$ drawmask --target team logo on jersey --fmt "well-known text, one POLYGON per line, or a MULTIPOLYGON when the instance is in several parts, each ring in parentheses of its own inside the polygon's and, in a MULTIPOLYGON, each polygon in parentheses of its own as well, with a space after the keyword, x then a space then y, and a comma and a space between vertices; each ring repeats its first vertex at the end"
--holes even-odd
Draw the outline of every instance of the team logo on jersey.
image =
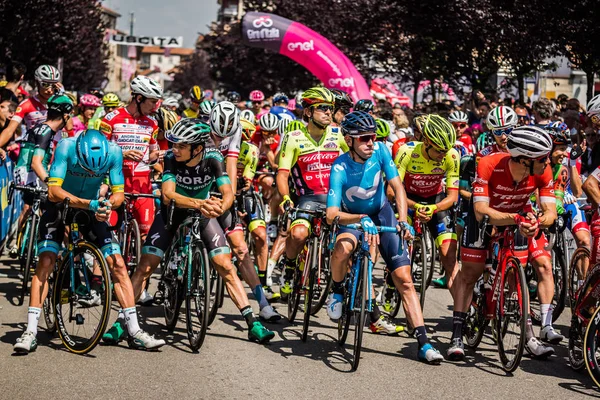
POLYGON ((301 135, 301 131, 297 130, 298 131, 293 131, 291 134, 291 136, 297 136, 301 135))
POLYGON ((346 192, 346 198, 351 202, 357 201, 353 198, 360 200, 367 200, 373 197, 376 193, 379 185, 381 181, 381 171, 378 171, 373 179, 374 184, 373 187, 366 189, 359 186, 354 186, 349 188, 346 192))
POLYGON ((440 174, 444 172, 445 171, 441 168, 434 168, 433 170, 432 168, 432 173, 436 174, 440 174))
POLYGON ((333 148, 337 148, 337 144, 333 142, 329 142, 331 143, 327 143, 322 147, 330 149, 333 148))
POLYGON ((345 169, 344 168, 343 166, 339 164, 335 164, 333 167, 335 171, 340 172, 341 172, 345 169))
POLYGON ((413 158, 419 158, 419 154, 417 153, 412 153, 411 156, 413 158))

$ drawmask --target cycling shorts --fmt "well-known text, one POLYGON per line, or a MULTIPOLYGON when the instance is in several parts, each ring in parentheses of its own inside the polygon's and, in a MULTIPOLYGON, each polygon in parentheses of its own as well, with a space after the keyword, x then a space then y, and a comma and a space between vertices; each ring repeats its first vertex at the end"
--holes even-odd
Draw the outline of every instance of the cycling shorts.
MULTIPOLYGON (((443 244, 449 242, 456 242, 457 238, 455 224, 454 212, 453 207, 449 209, 435 213, 432 217, 426 224, 433 237, 438 248, 443 244)), ((445 198, 445 193, 441 193, 433 197, 427 198, 422 198, 411 196, 411 200, 415 201, 420 204, 426 205, 430 205, 438 203, 445 198)), ((415 209, 409 209, 408 212, 409 219, 414 219, 415 209)))
MULTIPOLYGON (((476 218, 473 207, 471 202, 470 210, 465 222, 466 222, 461 243, 461 261, 467 262, 484 264, 488 258, 488 253, 492 230, 495 226, 487 224, 483 237, 480 237, 480 233, 479 224, 476 218)), ((515 255, 519 260, 523 266, 529 261, 542 257, 551 257, 546 248, 548 244, 547 239, 543 233, 537 238, 527 238, 523 236, 517 231, 515 235, 514 250, 515 255)), ((499 227, 499 229, 505 229, 508 227, 499 227)))
MULTIPOLYGON (((70 209, 67 221, 71 220, 75 214, 79 225, 79 230, 84 239, 92 243, 97 246, 106 258, 112 255, 121 254, 121 250, 114 232, 107 222, 101 222, 96 219, 93 212, 88 210, 76 210, 70 209)), ((42 214, 39 224, 39 230, 38 253, 49 252, 57 255, 61 248, 64 239, 65 227, 60 219, 62 219, 63 207, 54 203, 49 203, 47 210, 42 214), (54 222, 58 220, 57 226, 47 226, 47 224, 54 222)))
POLYGON ((243 231, 243 227, 240 221, 235 207, 230 208, 232 209, 227 210, 220 216, 216 218, 219 225, 226 235, 228 236, 234 232, 239 231, 243 231))
MULTIPOLYGON (((151 254, 163 258, 166 251, 171 244, 177 230, 190 216, 189 210, 176 208, 173 213, 171 228, 167 230, 167 221, 165 221, 168 212, 167 207, 163 206, 158 212, 142 248, 142 254, 151 254)), ((216 219, 211 219, 201 218, 199 230, 201 234, 201 238, 211 258, 219 254, 229 254, 230 252, 224 233, 216 219)))
MULTIPOLYGON (((406 242, 400 238, 399 234, 386 232, 380 234, 380 239, 379 250, 389 270, 393 271, 397 268, 410 265, 410 261, 408 253, 408 248, 406 242)), ((377 226, 396 227, 398 223, 393 210, 387 199, 378 214, 370 215, 369 216, 377 226)), ((351 228, 340 227, 337 234, 346 233, 350 233, 360 242, 363 232, 351 228)))
MULTIPOLYGON (((138 198, 136 199, 130 199, 129 202, 130 210, 134 219, 138 222, 141 235, 147 235, 153 222, 155 215, 155 202, 153 198, 138 198)), ((125 177, 125 193, 131 193, 150 194, 153 193, 150 175, 144 176, 139 176, 137 175, 132 177, 125 177)), ((117 213, 113 213, 111 216, 110 222, 113 226, 117 224, 117 213)))
MULTIPOLYGON (((327 195, 308 195, 299 197, 297 207, 303 209, 314 211, 326 209, 327 195)), ((294 220, 290 226, 290 230, 295 226, 300 225, 304 225, 309 231, 311 228, 311 222, 313 217, 312 215, 300 212, 297 212, 294 220)))
POLYGON ((264 216, 264 211, 262 207, 262 203, 260 202, 258 193, 251 194, 247 193, 248 194, 241 194, 237 196, 237 207, 240 207, 240 211, 245 214, 243 221, 248 227, 249 231, 251 232, 261 227, 266 229, 265 217, 264 216))
POLYGON ((565 213, 569 215, 567 220, 567 224, 573 235, 581 231, 590 232, 590 229, 586 219, 584 211, 580 210, 577 203, 564 205, 565 213))

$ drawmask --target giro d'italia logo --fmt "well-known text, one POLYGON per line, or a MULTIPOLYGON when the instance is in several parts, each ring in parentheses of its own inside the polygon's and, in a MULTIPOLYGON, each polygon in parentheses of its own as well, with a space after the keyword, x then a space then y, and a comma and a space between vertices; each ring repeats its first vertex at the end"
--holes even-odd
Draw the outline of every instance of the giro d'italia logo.
POLYGON ((273 20, 268 16, 261 16, 253 21, 252 23, 255 28, 270 28, 273 24, 273 20))

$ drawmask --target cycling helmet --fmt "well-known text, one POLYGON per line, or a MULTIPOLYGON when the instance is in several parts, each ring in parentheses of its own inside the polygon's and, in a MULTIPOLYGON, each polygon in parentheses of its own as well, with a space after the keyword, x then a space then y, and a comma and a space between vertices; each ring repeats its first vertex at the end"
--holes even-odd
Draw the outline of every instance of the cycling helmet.
POLYGON ((274 105, 281 102, 285 102, 286 106, 289 102, 289 99, 287 95, 285 93, 279 92, 280 93, 276 93, 273 97, 273 102, 272 100, 273 105, 274 105))
POLYGON ((422 114, 414 117, 412 123, 413 127, 413 131, 416 130, 422 133, 424 124, 427 119, 427 114, 422 114))
POLYGON ((154 80, 150 78, 141 75, 137 75, 132 81, 130 86, 132 94, 137 95, 141 95, 147 98, 156 99, 162 98, 163 90, 160 84, 154 80))
POLYGON ((280 135, 281 134, 286 131, 287 126, 294 120, 290 115, 286 114, 280 114, 280 119, 278 127, 278 131, 280 135))
POLYGON ((488 114, 486 123, 489 130, 497 130, 511 128, 515 128, 518 122, 518 117, 516 113, 512 108, 505 106, 497 106, 491 110, 488 114))
POLYGON ((89 94, 91 94, 99 98, 100 100, 104 96, 104 92, 102 88, 92 88, 89 90, 89 94))
POLYGON ((258 125, 261 127, 262 131, 276 131, 279 125, 279 118, 274 114, 267 113, 262 116, 259 120, 258 125))
POLYGON ((255 90, 251 92, 250 93, 249 97, 251 102, 260 102, 264 101, 265 97, 263 92, 259 90, 255 90))
POLYGON ((353 107, 353 103, 351 98, 346 92, 339 89, 330 89, 330 90, 334 97, 334 112, 340 109, 346 110, 347 113, 353 107))
POLYGON ((87 171, 95 173, 103 173, 109 162, 109 143, 105 136, 100 131, 93 129, 88 129, 79 135, 76 141, 76 152, 79 164, 87 171))
POLYGON ((249 121, 254 124, 256 121, 255 115, 254 114, 251 110, 247 109, 240 112, 240 118, 247 119, 245 120, 249 121))
POLYGON ((226 96, 227 100, 235 104, 235 103, 239 103, 241 100, 241 96, 238 92, 234 91, 229 91, 226 96))
POLYGON ((179 119, 177 114, 173 111, 160 107, 155 114, 155 118, 157 122, 159 128, 165 132, 171 129, 174 125, 179 119))
POLYGON ((200 119, 194 118, 184 118, 179 121, 169 130, 165 134, 165 138, 172 143, 187 143, 193 145, 203 145, 210 140, 210 134, 211 128, 200 119))
POLYGON ((426 119, 422 128, 422 132, 425 138, 427 138, 434 146, 443 151, 449 151, 454 145, 456 141, 456 132, 453 126, 444 118, 436 114, 429 114, 426 119))
POLYGON ((298 120, 292 120, 287 126, 285 130, 286 134, 293 131, 298 131, 307 132, 306 127, 302 121, 298 120))
POLYGON ((467 123, 468 121, 468 116, 465 112, 461 111, 453 111, 453 112, 449 114, 448 119, 449 122, 454 123, 464 122, 467 123))
POLYGON ((190 89, 189 94, 189 98, 193 101, 199 102, 203 100, 204 94, 200 86, 196 85, 190 89))
POLYGON ((233 136, 240 128, 240 113, 233 103, 226 101, 221 101, 211 110, 209 119, 212 132, 217 136, 221 138, 225 138, 233 136))
POLYGON ((477 139, 476 143, 476 147, 478 152, 485 148, 493 145, 496 143, 491 132, 482 132, 477 139))
POLYGON ((377 139, 386 139, 390 134, 390 128, 389 124, 386 120, 380 119, 375 119, 377 128, 376 131, 377 139))
POLYGON ((302 93, 302 104, 304 108, 320 104, 334 104, 334 98, 332 93, 327 89, 323 87, 313 87, 302 93))
POLYGON ((209 115, 214 106, 214 104, 209 100, 205 100, 201 102, 199 106, 199 113, 203 115, 209 115))
POLYGON ((79 105, 83 107, 100 107, 101 105, 101 101, 96 96, 89 94, 85 94, 80 98, 79 105))
POLYGON ((173 97, 168 97, 170 98, 165 99, 162 103, 163 106, 174 107, 178 107, 179 105, 179 101, 173 97))
POLYGON ((366 133, 372 133, 376 132, 377 126, 375 119, 368 113, 363 111, 353 111, 345 116, 341 123, 341 130, 344 135, 353 136, 360 136, 366 133))
POLYGON ((301 110, 302 110, 304 106, 303 104, 303 100, 302 98, 303 92, 298 92, 295 97, 295 105, 296 109, 301 110))
POLYGON ((116 94, 112 93, 109 93, 102 97, 102 105, 106 107, 118 107, 120 103, 120 99, 119 98, 116 94))
POLYGON ((48 100, 47 104, 47 108, 49 111, 52 110, 58 112, 62 114, 67 114, 71 113, 74 107, 73 103, 69 97, 65 95, 52 95, 48 100))
POLYGON ((550 135, 552 139, 554 145, 570 145, 570 132, 568 126, 564 123, 560 121, 555 121, 546 125, 545 129, 550 135))
POLYGON ((358 100, 354 106, 354 111, 358 111, 371 112, 374 110, 374 104, 372 100, 368 99, 360 99, 362 100, 358 100))
POLYGON ((514 128, 508 138, 507 147, 511 157, 518 157, 522 156, 526 158, 537 159, 548 155, 552 149, 553 145, 551 137, 543 128, 531 125, 514 128))
POLYGON ((50 65, 40 65, 36 70, 34 74, 35 80, 39 82, 44 82, 53 83, 60 82, 61 78, 61 74, 58 69, 50 65))
POLYGON ((600 94, 595 96, 588 102, 587 107, 587 116, 590 117, 600 114, 600 94))
POLYGON ((240 123, 242 130, 242 138, 246 141, 250 140, 250 139, 256 131, 256 126, 251 122, 243 118, 240 118, 240 123))

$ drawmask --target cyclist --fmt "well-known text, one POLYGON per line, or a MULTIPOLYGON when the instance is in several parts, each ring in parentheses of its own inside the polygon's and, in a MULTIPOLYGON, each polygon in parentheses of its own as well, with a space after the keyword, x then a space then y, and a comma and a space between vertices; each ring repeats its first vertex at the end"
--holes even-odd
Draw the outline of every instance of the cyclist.
POLYGON ((174 125, 180 118, 176 112, 162 106, 154 113, 154 117, 157 123, 158 129, 157 140, 159 147, 161 151, 160 155, 161 161, 164 156, 164 152, 170 148, 169 143, 165 137, 165 133, 171 129, 174 125))
POLYGON ((98 109, 101 109, 102 101, 95 96, 90 94, 85 94, 80 98, 79 105, 79 109, 81 114, 73 118, 73 136, 78 136, 82 132, 88 129, 98 129, 100 121, 93 119, 98 109), (94 121, 98 121, 94 127, 94 121))
POLYGON ((249 97, 252 104, 251 111, 258 117, 259 113, 261 113, 262 109, 262 104, 265 98, 264 94, 262 91, 258 90, 254 90, 250 92, 249 97))
POLYGON ((240 113, 240 118, 248 121, 253 124, 257 123, 256 122, 256 118, 255 115, 251 110, 247 109, 246 110, 242 110, 240 113))
MULTIPOLYGON (((114 291, 122 308, 121 312, 126 323, 129 347, 149 350, 159 348, 165 344, 164 340, 158 340, 141 330, 138 323, 132 286, 120 250, 120 246, 115 242, 107 222, 113 208, 117 207, 124 201, 121 149, 115 144, 110 144, 98 130, 88 130, 76 138, 69 138, 61 141, 55 151, 55 156, 48 178, 48 199, 57 206, 47 208, 41 218, 39 228, 39 261, 32 281, 27 329, 14 346, 14 351, 27 353, 37 348, 36 332, 41 312, 41 306, 48 293, 48 279, 53 270, 64 235, 65 226, 48 228, 47 224, 59 220, 60 205, 66 198, 70 198, 70 207, 82 210, 88 210, 90 225, 87 230, 80 232, 98 247, 106 259, 112 276, 114 291), (109 179, 112 194, 109 200, 99 196, 99 188, 107 175, 109 179)), ((92 276, 92 286, 97 277, 92 276)))
POLYGON ((353 103, 351 98, 346 92, 339 89, 330 89, 330 90, 334 97, 334 105, 333 120, 332 124, 335 124, 336 127, 340 125, 345 115, 349 113, 351 108, 353 107, 353 103))
POLYGON ((353 108, 354 111, 363 111, 368 113, 372 115, 374 111, 374 104, 372 100, 370 99, 361 99, 356 102, 356 103, 353 108))
MULTIPOLYGON (((224 233, 216 219, 231 207, 234 199, 231 184, 223 165, 223 158, 220 152, 212 146, 210 135, 210 127, 199 119, 182 119, 166 134, 166 138, 174 145, 165 157, 162 190, 163 204, 155 219, 150 232, 142 250, 142 258, 132 278, 135 295, 141 294, 146 281, 158 266, 178 227, 187 218, 189 209, 199 210, 203 216, 200 231, 211 260, 224 280, 228 293, 246 321, 249 329, 248 338, 263 343, 274 337, 274 333, 265 328, 254 316, 243 286, 236 273, 224 233), (171 200, 175 200, 176 206, 171 226, 167 229, 167 211, 166 206, 171 200), (214 184, 222 195, 222 199, 210 196, 210 190, 214 184)), ((121 322, 117 321, 111 329, 114 334, 111 338, 104 336, 112 343, 118 342, 122 331, 121 322)))
POLYGON ((227 101, 228 101, 236 105, 237 106, 241 101, 241 96, 238 92, 234 91, 231 91, 227 93, 226 97, 227 101))
POLYGON ((475 150, 475 146, 473 144, 471 136, 466 132, 468 125, 468 116, 465 112, 461 111, 454 111, 448 116, 448 120, 452 125, 456 131, 457 140, 456 145, 462 146, 466 150, 466 154, 473 154, 475 150))
POLYGON ((389 122, 383 119, 376 118, 376 140, 386 145, 391 154, 393 143, 387 139, 390 137, 391 130, 390 132, 390 126, 389 122))
POLYGON ((179 102, 176 98, 172 97, 168 97, 162 102, 161 106, 171 111, 175 111, 176 112, 179 107, 179 102))
POLYGON ((187 118, 197 118, 199 113, 199 106, 202 101, 204 97, 204 94, 200 86, 196 85, 189 90, 190 107, 185 109, 183 113, 182 117, 187 118))
MULTIPOLYGON (((546 130, 553 138, 553 147, 549 157, 553 173, 557 212, 560 215, 566 215, 566 224, 570 229, 578 248, 584 247, 590 250, 590 230, 584 213, 577 205, 576 200, 581 194, 582 183, 577 164, 578 159, 582 154, 580 147, 576 145, 569 151, 570 139, 570 131, 566 124, 558 121, 548 124, 546 130)), ((584 258, 579 273, 580 281, 586 276, 589 265, 589 259, 584 258)))
MULTIPOLYGON (((250 141, 259 148, 259 161, 258 170, 263 171, 268 169, 272 170, 276 170, 278 166, 275 157, 281 136, 277 135, 279 124, 279 118, 274 114, 269 113, 260 117, 258 124, 260 129, 255 132, 251 138, 250 141)), ((257 181, 262 190, 263 196, 266 201, 270 201, 274 194, 275 190, 273 186, 274 180, 273 175, 263 174, 259 172, 257 177, 257 181)))
MULTIPOLYGON (((533 126, 523 126, 514 129, 508 137, 507 147, 508 153, 500 152, 485 156, 478 162, 476 179, 473 184, 473 195, 462 240, 461 251, 462 267, 455 281, 454 312, 454 326, 452 336, 452 345, 448 353, 449 359, 464 359, 464 347, 462 339, 463 327, 467 311, 471 302, 474 285, 483 272, 486 259, 490 233, 493 227, 518 225, 518 233, 515 239, 515 253, 523 265, 529 260, 535 269, 538 279, 538 292, 540 303, 542 326, 539 337, 545 342, 558 343, 564 338, 552 328, 552 302, 554 286, 550 256, 546 249, 547 243, 545 236, 536 237, 538 229, 550 227, 556 218, 556 202, 554 194, 552 171, 548 161, 549 155, 552 149, 552 140, 544 129, 533 126), (530 196, 539 190, 540 216, 530 212, 523 216, 518 213, 526 209, 530 196), (479 223, 485 215, 489 216, 489 223, 484 237, 480 237, 479 223)), ((545 345, 535 337, 529 318, 525 349, 535 357, 546 357, 554 353, 554 348, 545 345)))
MULTIPOLYGON (((600 212, 597 210, 600 210, 600 167, 596 167, 594 171, 590 173, 583 185, 583 189, 587 196, 588 200, 593 206, 597 208, 592 217, 591 223, 592 241, 592 251, 590 263, 594 266, 600 259, 600 212)), ((600 128, 600 95, 596 95, 588 102, 586 114, 589 119, 591 126, 594 131, 598 131, 600 128)))
POLYGON ((118 96, 114 93, 107 93, 102 99, 102 104, 103 108, 97 111, 94 117, 96 119, 101 119, 107 114, 113 111, 117 108, 121 106, 121 101, 118 96))
MULTIPOLYGON (((407 222, 407 210, 406 195, 390 154, 386 147, 375 139, 376 122, 372 116, 365 112, 355 111, 345 116, 341 126, 347 144, 350 150, 335 160, 330 177, 330 188, 327 204, 327 219, 330 224, 337 216, 341 225, 360 223, 363 229, 362 235, 358 230, 340 227, 331 259, 333 281, 331 294, 328 300, 327 311, 330 318, 337 321, 341 316, 344 291, 344 280, 350 258, 356 248, 361 237, 364 234, 369 242, 373 259, 378 245, 396 286, 402 296, 405 311, 409 322, 414 327, 419 346, 419 359, 432 363, 439 363, 444 357, 429 343, 418 298, 412 281, 409 256, 405 239, 412 238, 410 226, 407 222), (396 219, 394 212, 385 195, 383 175, 384 173, 389 186, 393 188, 401 222, 396 219), (397 234, 387 233, 378 234, 376 225, 394 227, 402 225, 406 231, 404 239, 397 234)), ((385 317, 381 314, 377 305, 373 304, 370 328, 373 332, 397 333, 402 328, 397 328, 392 331, 386 331, 385 317)))
MULTIPOLYGON (((158 162, 159 156, 159 148, 157 140, 158 128, 157 123, 150 115, 157 111, 158 103, 162 96, 162 87, 156 81, 141 75, 133 79, 130 86, 132 97, 130 103, 125 107, 119 108, 105 116, 100 122, 100 130, 109 140, 117 143, 123 151, 123 174, 125 178, 125 193, 152 194, 151 171, 150 167, 158 162)), ((129 201, 133 217, 138 223, 142 242, 149 231, 155 214, 154 202, 153 198, 137 198, 129 201)), ((114 213, 110 221, 113 226, 118 222, 118 213, 114 213)), ((140 301, 149 302, 151 297, 146 291, 140 301)))
POLYGON ((205 100, 200 103, 199 108, 198 116, 197 117, 201 119, 206 123, 208 123, 210 114, 214 106, 214 103, 210 100, 205 100))
MULTIPOLYGON (((217 219, 225 234, 238 261, 238 266, 244 280, 250 287, 256 299, 259 303, 260 310, 259 315, 262 319, 272 322, 279 320, 281 316, 269 305, 269 301, 277 297, 273 293, 265 292, 249 254, 248 246, 244 238, 243 228, 237 217, 237 210, 229 208, 217 219)), ((211 112, 210 118, 211 138, 225 160, 226 170, 231 180, 231 186, 235 194, 238 187, 237 179, 238 161, 240 153, 242 130, 239 117, 240 112, 231 102, 223 101, 215 106, 211 112)))
POLYGON ((280 119, 286 116, 292 119, 292 120, 297 118, 295 116, 287 107, 289 103, 289 97, 284 93, 279 92, 274 95, 272 102, 273 106, 268 113, 276 115, 280 119))

